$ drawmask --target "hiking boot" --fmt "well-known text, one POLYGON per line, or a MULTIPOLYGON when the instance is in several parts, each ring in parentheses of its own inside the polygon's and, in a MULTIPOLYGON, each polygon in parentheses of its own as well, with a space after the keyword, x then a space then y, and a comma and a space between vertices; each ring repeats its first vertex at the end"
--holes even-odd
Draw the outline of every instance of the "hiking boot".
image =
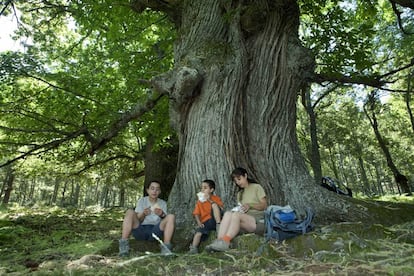
POLYGON ((172 245, 169 243, 165 243, 160 245, 161 250, 161 254, 164 255, 168 255, 172 254, 171 248, 172 250, 172 245))
POLYGON ((198 251, 198 247, 191 245, 190 245, 189 249, 188 254, 196 254, 200 253, 198 251))
POLYGON ((205 248, 209 251, 214 251, 223 252, 229 250, 229 243, 227 243, 223 240, 219 239, 220 240, 216 240, 205 248))
POLYGON ((126 239, 120 239, 119 242, 119 256, 122 257, 127 257, 129 254, 129 241, 126 239))

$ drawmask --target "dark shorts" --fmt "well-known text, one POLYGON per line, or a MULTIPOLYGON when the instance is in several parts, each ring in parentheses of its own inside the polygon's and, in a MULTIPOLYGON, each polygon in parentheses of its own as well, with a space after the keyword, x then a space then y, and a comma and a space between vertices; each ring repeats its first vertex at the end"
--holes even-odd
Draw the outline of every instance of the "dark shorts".
POLYGON ((140 225, 136 228, 132 230, 132 234, 136 240, 146 240, 151 241, 155 240, 153 236, 152 235, 153 233, 159 237, 161 240, 163 237, 163 232, 160 228, 160 224, 159 223, 155 225, 140 225))
POLYGON ((201 239, 200 241, 204 241, 207 240, 208 236, 211 231, 216 231, 216 222, 214 218, 210 218, 210 219, 204 222, 204 227, 202 228, 200 227, 196 229, 196 232, 200 232, 202 234, 201 239))

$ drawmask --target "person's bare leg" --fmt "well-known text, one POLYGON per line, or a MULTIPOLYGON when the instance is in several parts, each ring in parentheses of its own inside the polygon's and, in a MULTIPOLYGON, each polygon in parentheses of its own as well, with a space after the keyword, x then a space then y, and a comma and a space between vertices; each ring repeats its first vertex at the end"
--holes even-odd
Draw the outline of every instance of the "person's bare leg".
POLYGON ((231 220, 232 220, 232 216, 233 212, 227 211, 224 215, 221 221, 219 232, 217 235, 217 238, 220 239, 224 236, 230 226, 231 220))
POLYGON ((256 228, 256 222, 255 218, 249 215, 242 213, 237 212, 233 212, 231 218, 229 226, 225 232, 224 231, 223 236, 226 236, 232 239, 236 236, 237 236, 240 231, 241 228, 247 231, 248 232, 254 232, 256 228))
POLYGON ((196 247, 198 247, 200 243, 202 235, 202 233, 200 232, 196 232, 193 238, 193 240, 192 245, 196 247))
POLYGON ((212 204, 213 216, 216 222, 217 223, 221 223, 221 211, 217 204, 212 204))
POLYGON ((256 219, 253 217, 249 215, 243 214, 240 218, 240 228, 250 233, 252 233, 256 231, 256 219))
POLYGON ((230 222, 228 227, 223 235, 223 236, 227 236, 231 238, 231 239, 233 238, 239 233, 240 229, 240 221, 242 213, 238 212, 233 212, 231 216, 230 222))
POLYGON ((122 239, 128 239, 131 233, 131 231, 139 226, 139 221, 137 215, 135 211, 131 209, 130 209, 126 211, 123 222, 122 227, 122 239))
POLYGON ((169 244, 171 243, 171 240, 174 233, 175 227, 175 215, 171 214, 169 214, 161 221, 160 225, 160 229, 164 232, 164 243, 169 244))

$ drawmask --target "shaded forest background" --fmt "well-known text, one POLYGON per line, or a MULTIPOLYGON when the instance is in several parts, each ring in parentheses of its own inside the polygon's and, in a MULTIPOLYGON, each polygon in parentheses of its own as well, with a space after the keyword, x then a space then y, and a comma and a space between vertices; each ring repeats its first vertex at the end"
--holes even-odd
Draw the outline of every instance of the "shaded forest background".
MULTIPOLYGON (((178 148, 175 135, 168 122, 168 100, 155 98, 151 107, 141 105, 152 96, 146 80, 155 72, 167 71, 172 65, 172 42, 177 35, 163 14, 150 11, 136 15, 127 2, 114 5, 110 1, 74 3, 40 1, 35 9, 31 3, 7 1, 3 4, 1 16, 8 16, 19 28, 15 37, 22 44, 19 50, 2 52, 1 60, 0 176, 0 197, 3 203, 16 203, 29 206, 36 205, 85 207, 90 205, 108 206, 133 206, 143 191, 144 182, 154 178, 162 180, 165 188, 162 197, 166 198, 174 180, 178 148), (86 145, 90 142, 107 145, 95 152, 86 145), (103 133, 107 135, 97 142, 93 139, 103 133), (124 122, 125 115, 136 115, 124 122), (111 12, 103 9, 105 3, 111 12), (91 139, 83 141, 80 135, 91 139)), ((302 151, 318 185, 322 175, 333 177, 348 186, 356 197, 373 197, 388 194, 403 194, 413 188, 414 122, 412 112, 413 38, 413 8, 386 1, 347 4, 341 1, 316 1, 312 7, 305 1, 300 1, 302 26, 300 31, 304 44, 316 54, 318 75, 322 78, 299 97, 298 108, 297 133, 302 151), (406 178, 407 187, 402 187, 395 182, 396 174, 406 178), (326 17, 339 24, 327 24, 326 17)))

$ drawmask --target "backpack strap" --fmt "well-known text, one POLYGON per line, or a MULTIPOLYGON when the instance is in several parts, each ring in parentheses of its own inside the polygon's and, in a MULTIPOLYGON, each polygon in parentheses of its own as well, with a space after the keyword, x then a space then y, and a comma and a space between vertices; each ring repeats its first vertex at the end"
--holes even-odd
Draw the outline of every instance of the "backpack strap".
POLYGON ((309 227, 313 228, 311 224, 312 221, 314 216, 314 213, 311 208, 307 207, 306 208, 306 216, 303 221, 296 226, 298 228, 296 229, 301 229, 303 235, 304 234, 308 232, 308 227, 309 227))

